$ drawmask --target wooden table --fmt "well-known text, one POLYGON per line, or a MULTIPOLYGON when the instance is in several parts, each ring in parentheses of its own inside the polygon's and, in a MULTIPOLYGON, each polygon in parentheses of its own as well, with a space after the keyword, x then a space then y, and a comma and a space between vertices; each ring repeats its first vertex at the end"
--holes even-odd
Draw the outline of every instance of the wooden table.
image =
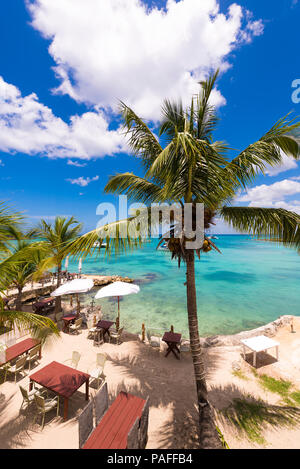
POLYGON ((51 297, 47 297, 49 298, 45 298, 39 301, 34 303, 32 306, 35 312, 37 313, 41 312, 46 309, 53 305, 53 302, 55 298, 51 297))
POLYGON ((127 449, 127 436, 137 418, 141 419, 142 412, 146 401, 141 398, 125 392, 121 392, 104 415, 98 425, 85 443, 82 449, 127 449))
POLYGON ((167 343, 168 347, 167 351, 165 356, 167 357, 168 356, 171 351, 177 359, 180 359, 180 351, 177 345, 180 344, 181 340, 181 334, 170 332, 165 332, 164 336, 163 336, 162 340, 167 343))
POLYGON ((96 325, 96 327, 100 329, 101 327, 103 330, 103 339, 105 335, 105 334, 109 334, 107 335, 110 336, 109 328, 114 324, 114 322, 106 320, 100 320, 96 325))
POLYGON ((85 383, 86 385, 86 400, 89 400, 89 381, 90 375, 57 362, 55 360, 29 377, 30 381, 29 390, 32 390, 34 382, 64 398, 64 420, 66 420, 68 413, 68 400, 74 393, 78 389, 85 383))
MULTIPOLYGON (((6 351, 6 358, 5 362, 1 363, 0 362, 0 366, 1 366, 10 361, 25 353, 28 353, 31 349, 40 344, 40 342, 34 339, 30 338, 28 338, 7 348, 6 351)), ((39 356, 41 359, 41 346, 39 356)))
POLYGON ((70 314, 66 316, 63 316, 62 319, 64 321, 63 332, 69 331, 69 329, 70 323, 71 323, 77 318, 76 314, 70 314))

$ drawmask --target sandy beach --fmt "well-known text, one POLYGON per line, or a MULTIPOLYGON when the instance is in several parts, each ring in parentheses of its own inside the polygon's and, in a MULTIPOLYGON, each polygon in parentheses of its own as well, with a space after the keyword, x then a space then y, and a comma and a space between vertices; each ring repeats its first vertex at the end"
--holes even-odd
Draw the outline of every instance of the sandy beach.
MULTIPOLYGON (((70 335, 62 333, 61 338, 44 345, 41 362, 31 370, 31 374, 54 360, 61 362, 71 357, 72 350, 78 350, 82 356, 77 369, 87 372, 92 369, 95 363, 96 353, 104 353, 107 357, 105 372, 111 402, 121 390, 143 397, 150 397, 149 431, 147 448, 154 449, 197 448, 197 410, 192 361, 189 353, 182 353, 181 360, 177 360, 171 355, 165 358, 163 347, 160 351, 140 342, 135 335, 128 333, 123 334, 123 343, 119 345, 106 343, 100 346, 93 346, 93 341, 87 338, 87 330, 83 329, 79 335, 70 335)), ((234 398, 243 398, 262 399, 268 406, 285 405, 280 396, 262 388, 252 370, 250 354, 245 363, 241 354, 241 346, 206 347, 204 351, 209 389, 209 398, 215 409, 217 422, 230 448, 300 448, 300 426, 287 427, 266 425, 263 434, 266 443, 262 445, 249 440, 222 416, 222 411, 228 407, 234 398), (233 374, 232 363, 239 363, 242 378, 233 374)), ((34 403, 29 411, 19 411, 22 400, 18 385, 27 386, 29 382, 28 374, 15 384, 12 375, 0 388, 0 448, 78 448, 78 423, 76 418, 86 404, 83 385, 71 398, 69 404, 69 419, 64 422, 62 418, 62 407, 58 418, 51 412, 46 418, 46 425, 42 431, 39 422, 33 424, 34 403)), ((295 333, 290 333, 290 326, 283 326, 274 337, 280 342, 280 358, 277 363, 272 353, 259 355, 256 372, 291 381, 295 389, 300 389, 300 318, 294 318, 295 333)), ((95 383, 90 389, 92 397, 96 391, 95 383)))

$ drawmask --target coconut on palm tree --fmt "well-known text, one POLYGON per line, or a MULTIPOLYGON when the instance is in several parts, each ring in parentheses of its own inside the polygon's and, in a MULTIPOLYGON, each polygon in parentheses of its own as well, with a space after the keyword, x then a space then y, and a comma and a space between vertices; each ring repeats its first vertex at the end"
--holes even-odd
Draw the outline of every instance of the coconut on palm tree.
MULTIPOLYGON (((175 203, 182 208, 182 218, 186 204, 192 204, 192 227, 197 229, 196 210, 197 204, 204 204, 204 228, 208 229, 214 222, 216 216, 224 219, 239 231, 275 238, 289 245, 300 245, 299 226, 300 217, 296 214, 282 209, 232 206, 230 203, 239 190, 245 190, 253 181, 258 174, 263 173, 267 165, 281 165, 283 153, 295 159, 299 157, 299 143, 291 134, 300 124, 287 116, 281 119, 257 141, 250 145, 231 160, 227 156, 229 149, 226 143, 214 140, 212 136, 218 121, 215 108, 210 103, 210 96, 217 78, 218 72, 202 83, 198 97, 193 97, 190 107, 185 110, 181 102, 175 103, 165 100, 162 109, 162 118, 158 139, 145 122, 123 103, 121 105, 125 131, 131 151, 142 163, 145 173, 143 178, 130 173, 120 174, 111 177, 105 188, 106 192, 126 195, 136 202, 141 202, 147 205, 164 202, 175 203)), ((171 228, 164 238, 173 257, 186 263, 187 311, 191 348, 197 392, 200 427, 200 445, 205 448, 213 444, 218 445, 218 436, 212 421, 205 376, 205 368, 199 338, 195 278, 195 253, 200 260, 201 253, 217 248, 210 239, 206 238, 202 245, 194 249, 188 249, 188 242, 193 240, 186 231, 177 225, 175 216, 171 221, 171 228)), ((97 237, 101 237, 100 244, 105 239, 108 250, 113 246, 118 250, 138 244, 137 239, 133 239, 127 229, 132 221, 132 217, 86 234, 73 243, 72 249, 75 254, 91 252, 97 237), (124 240, 124 230, 127 236, 124 240)))
MULTIPOLYGON (((59 216, 55 218, 53 225, 45 220, 41 220, 40 224, 36 229, 38 235, 42 238, 41 245, 48 257, 40 264, 40 272, 48 269, 55 266, 57 270, 57 289, 61 284, 62 262, 66 255, 66 246, 72 241, 77 238, 80 233, 83 225, 73 217, 68 218, 59 216)), ((55 316, 61 309, 61 298, 57 297, 55 301, 55 316)))

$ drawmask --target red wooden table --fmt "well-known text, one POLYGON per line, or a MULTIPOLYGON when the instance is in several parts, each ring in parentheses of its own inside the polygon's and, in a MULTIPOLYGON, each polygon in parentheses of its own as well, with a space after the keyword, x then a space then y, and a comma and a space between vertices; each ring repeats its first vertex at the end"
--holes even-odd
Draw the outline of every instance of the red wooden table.
POLYGON ((114 324, 114 322, 106 320, 101 320, 97 323, 96 327, 98 328, 102 328, 103 330, 103 339, 105 335, 105 334, 109 334, 107 335, 110 336, 109 328, 114 324))
MULTIPOLYGON (((0 366, 10 361, 27 352, 39 344, 40 342, 34 339, 30 338, 28 338, 7 348, 6 351, 6 358, 5 362, 1 363, 0 362, 0 366)), ((41 347, 40 349, 40 359, 41 357, 41 347)))
POLYGON ((29 377, 30 381, 30 385, 29 389, 32 390, 33 382, 34 382, 54 392, 64 398, 64 420, 67 420, 68 410, 68 400, 74 393, 78 389, 86 382, 86 400, 89 400, 89 381, 90 375, 57 362, 54 361, 49 364, 29 377))
POLYGON ((127 449, 127 436, 137 418, 141 418, 142 412, 146 401, 141 398, 125 392, 121 392, 109 408, 102 418, 100 422, 88 439, 82 449, 127 449))
POLYGON ((69 326, 72 321, 73 321, 77 318, 76 314, 69 314, 69 315, 62 317, 63 322, 64 320, 63 332, 65 332, 69 330, 69 326))
POLYGON ((180 359, 180 351, 177 345, 180 344, 181 340, 181 334, 170 332, 165 332, 164 336, 163 336, 162 340, 167 343, 168 347, 167 351, 165 356, 167 357, 168 356, 171 351, 177 359, 180 359))

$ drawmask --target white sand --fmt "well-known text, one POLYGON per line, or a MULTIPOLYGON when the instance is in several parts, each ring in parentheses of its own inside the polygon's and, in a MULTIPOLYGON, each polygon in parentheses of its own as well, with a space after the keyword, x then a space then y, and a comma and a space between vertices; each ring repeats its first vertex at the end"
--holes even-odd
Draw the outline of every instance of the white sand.
MULTIPOLYGON (((159 449, 164 448, 197 448, 197 410, 192 361, 189 354, 182 354, 180 362, 171 355, 165 358, 164 353, 140 343, 134 335, 125 332, 123 342, 120 346, 106 343, 99 347, 94 347, 92 340, 87 339, 87 330, 78 335, 62 334, 60 339, 44 347, 42 359, 32 372, 36 371, 54 360, 61 362, 71 357, 72 350, 78 350, 82 356, 78 366, 78 370, 87 371, 93 367, 97 351, 107 355, 105 371, 111 401, 122 390, 144 397, 150 396, 149 438, 147 448, 159 449)), ((59 418, 55 418, 55 412, 48 414, 43 432, 38 422, 33 426, 34 403, 30 411, 18 413, 22 400, 18 384, 25 386, 29 383, 28 374, 15 385, 12 375, 8 381, 0 386, 0 448, 78 448, 78 431, 76 417, 85 405, 85 386, 79 389, 69 401, 69 418, 65 423, 62 418, 62 405, 59 418)), ((209 397, 213 405, 219 410, 229 405, 233 397, 244 397, 249 393, 271 404, 278 404, 281 400, 280 396, 263 390, 251 372, 251 366, 243 361, 241 354, 241 347, 218 347, 205 349, 205 358, 207 366, 207 378, 210 390, 209 397), (248 382, 232 375, 232 361, 240 361, 243 371, 248 377, 248 382)), ((275 337, 280 343, 280 358, 279 363, 265 356, 263 360, 258 355, 258 373, 264 373, 290 380, 300 389, 300 318, 295 318, 295 334, 291 334, 289 326, 282 328, 275 337)), ((295 428, 267 428, 263 434, 270 448, 300 448, 300 428, 295 428)), ((250 448, 259 446, 250 442, 227 423, 218 417, 218 423, 230 448, 250 448)), ((95 393, 95 388, 91 387, 91 394, 95 393)))

